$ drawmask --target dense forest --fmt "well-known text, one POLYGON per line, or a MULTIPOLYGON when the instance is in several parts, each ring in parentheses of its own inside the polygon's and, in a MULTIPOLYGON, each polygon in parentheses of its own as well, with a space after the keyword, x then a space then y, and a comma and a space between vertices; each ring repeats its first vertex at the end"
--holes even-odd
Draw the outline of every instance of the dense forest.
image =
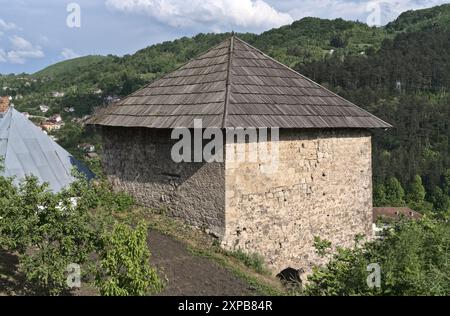
MULTIPOLYGON (((379 190, 387 190, 381 186, 392 182, 393 178, 397 179, 407 192, 416 175, 420 176, 426 189, 428 201, 441 197, 442 193, 448 194, 449 159, 450 85, 450 50, 449 31, 444 27, 436 26, 409 33, 401 33, 393 39, 385 39, 379 50, 370 54, 358 56, 348 56, 344 59, 334 57, 295 67, 302 73, 313 79, 330 87, 338 93, 392 124, 394 128, 388 131, 374 131, 374 178, 379 190)), ((392 204, 401 205, 408 201, 406 195, 398 201, 375 200, 377 204, 392 204)), ((443 201, 440 209, 447 210, 449 206, 448 201, 443 201)))
MULTIPOLYGON (((394 128, 387 131, 374 131, 373 159, 374 163, 375 205, 409 205, 419 210, 437 209, 446 212, 450 207, 449 122, 450 114, 450 5, 443 5, 429 9, 405 12, 396 20, 383 27, 371 27, 359 22, 306 18, 280 28, 270 30, 259 35, 246 33, 238 36, 270 55, 392 124, 394 128)), ((47 114, 62 113, 65 120, 90 114, 95 107, 106 105, 108 97, 124 96, 173 69, 214 45, 219 43, 230 35, 226 34, 200 34, 191 38, 184 38, 147 47, 133 54, 121 57, 113 56, 88 56, 58 63, 34 74, 0 75, 0 84, 3 88, 2 94, 13 95, 16 108, 40 116, 39 105, 46 104, 51 108, 47 114), (75 107, 75 113, 63 113, 64 107, 75 107), (53 97, 54 90, 66 93, 61 97, 53 97)), ((68 123, 59 133, 60 142, 71 151, 84 138, 93 136, 74 124, 68 123)))

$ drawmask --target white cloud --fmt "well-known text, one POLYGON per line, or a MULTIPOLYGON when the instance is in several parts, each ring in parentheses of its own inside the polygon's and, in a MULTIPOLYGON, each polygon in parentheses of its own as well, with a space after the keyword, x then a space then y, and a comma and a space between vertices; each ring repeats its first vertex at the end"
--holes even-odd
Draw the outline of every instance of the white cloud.
POLYGON ((2 49, 0 49, 0 63, 4 63, 7 62, 6 56, 6 52, 2 49))
POLYGON ((61 56, 65 59, 71 59, 76 58, 80 56, 71 49, 67 48, 64 48, 61 52, 61 56))
POLYGON ((278 11, 263 0, 192 0, 188 1, 182 0, 106 0, 107 7, 119 11, 138 14, 144 14, 149 16, 160 22, 177 27, 186 27, 206 24, 212 29, 228 29, 234 26, 252 29, 258 29, 263 30, 272 27, 276 27, 291 23, 294 19, 287 13, 278 11))
POLYGON ((26 40, 22 37, 15 35, 14 35, 10 37, 10 41, 12 45, 12 48, 18 50, 25 50, 25 51, 29 50, 33 50, 34 47, 33 46, 30 42, 26 40))
POLYGON ((15 64, 24 64, 27 59, 33 59, 46 57, 42 50, 40 46, 34 45, 25 39, 16 35, 14 35, 9 38, 10 39, 11 49, 7 51, 3 50, 4 49, 0 50, 0 62, 7 62, 15 64))
POLYGON ((0 20, 0 29, 3 30, 10 30, 15 29, 18 27, 13 23, 9 22, 9 23, 4 20, 1 17, 0 20))

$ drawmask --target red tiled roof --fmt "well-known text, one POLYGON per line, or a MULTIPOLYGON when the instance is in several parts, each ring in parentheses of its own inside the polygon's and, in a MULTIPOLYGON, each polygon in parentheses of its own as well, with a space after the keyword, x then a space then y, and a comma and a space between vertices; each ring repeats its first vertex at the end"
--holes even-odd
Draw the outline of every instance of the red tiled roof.
POLYGON ((376 222, 380 217, 383 218, 398 219, 403 216, 407 218, 414 219, 420 219, 423 215, 413 210, 408 207, 374 207, 373 210, 373 222, 376 222))
POLYGON ((7 111, 9 107, 9 97, 7 96, 3 97, 0 97, 0 113, 3 113, 7 111))

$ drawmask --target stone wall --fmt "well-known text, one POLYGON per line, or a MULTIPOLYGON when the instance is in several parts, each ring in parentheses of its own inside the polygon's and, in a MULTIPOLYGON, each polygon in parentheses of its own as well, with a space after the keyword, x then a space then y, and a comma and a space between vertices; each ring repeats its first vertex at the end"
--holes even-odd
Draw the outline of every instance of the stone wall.
MULTIPOLYGON (((225 165, 226 232, 221 244, 228 249, 240 249, 262 255, 275 273, 289 267, 309 271, 312 265, 322 261, 315 255, 313 244, 314 235, 332 241, 334 245, 352 246, 355 234, 365 234, 371 237, 372 209, 371 138, 369 131, 351 130, 309 131, 281 130, 280 134, 278 167, 272 174, 261 172, 261 162, 238 162, 227 159, 225 165)), ((249 145, 244 143, 238 144, 227 144, 225 150, 228 154, 232 150, 249 153, 249 145)))
POLYGON ((334 245, 351 246, 356 234, 372 235, 372 204, 371 141, 370 132, 363 130, 281 130, 280 135, 278 164, 273 173, 264 172, 265 163, 247 161, 239 162, 228 159, 231 151, 248 153, 258 147, 244 143, 225 144, 226 163, 174 163, 170 153, 175 140, 170 140, 170 131, 134 128, 103 127, 104 145, 104 164, 106 172, 115 189, 127 191, 136 197, 137 201, 148 207, 166 209, 169 215, 181 218, 190 225, 206 228, 221 238, 222 245, 228 249, 238 249, 262 255, 273 272, 279 272, 288 267, 301 268, 308 272, 313 264, 321 263, 313 247, 314 235, 333 241, 334 245))
POLYGON ((171 131, 139 128, 102 127, 102 131, 104 143, 104 152, 103 157, 106 174, 116 190, 122 190, 131 194, 143 205, 154 208, 167 210, 169 215, 181 218, 191 225, 208 229, 213 233, 220 236, 224 234, 224 193, 224 163, 175 163, 171 157, 171 149, 176 140, 171 140, 171 131))

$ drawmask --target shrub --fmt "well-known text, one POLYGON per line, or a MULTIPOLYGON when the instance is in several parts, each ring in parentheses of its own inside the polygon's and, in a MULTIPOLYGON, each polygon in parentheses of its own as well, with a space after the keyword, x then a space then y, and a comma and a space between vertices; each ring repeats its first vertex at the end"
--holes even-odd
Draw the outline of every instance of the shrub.
POLYGON ((104 179, 89 181, 84 177, 78 174, 74 175, 78 177, 78 181, 74 182, 68 190, 71 195, 79 197, 83 207, 89 209, 96 209, 101 208, 110 212, 122 212, 133 206, 135 202, 133 197, 123 192, 114 192, 110 184, 104 179))
POLYGON ((29 281, 44 294, 58 294, 67 288, 65 276, 66 267, 71 263, 83 264, 87 259, 89 254, 93 251, 95 234, 91 227, 89 215, 84 209, 73 206, 73 200, 64 193, 54 194, 48 190, 47 184, 39 184, 35 177, 28 177, 17 187, 13 186, 12 179, 0 178, 0 215, 2 219, 0 231, 1 249, 18 252, 20 266, 29 281))
POLYGON ((155 293, 161 290, 163 285, 155 269, 149 266, 150 253, 147 246, 147 225, 142 221, 134 230, 127 226, 122 224, 116 224, 111 233, 104 235, 102 239, 103 248, 100 254, 100 269, 98 274, 96 283, 99 288, 102 295, 114 296, 135 295, 143 295, 155 293))
MULTIPOLYGON (((100 288, 101 292, 107 294, 141 294, 148 290, 155 291, 160 288, 155 270, 149 267, 149 254, 146 243, 146 231, 142 224, 134 231, 123 225, 116 226, 111 235, 102 234, 111 227, 112 217, 107 215, 98 216, 103 212, 92 212, 93 209, 101 207, 111 211, 124 209, 133 202, 127 195, 110 192, 104 184, 92 185, 84 179, 80 179, 66 190, 56 194, 48 190, 47 184, 40 184, 35 177, 28 177, 17 186, 13 182, 13 178, 0 177, 0 249, 18 253, 19 269, 23 272, 34 290, 43 294, 56 295, 69 290, 66 277, 66 270, 69 265, 74 263, 82 266, 86 277, 91 277, 90 263, 96 268, 95 259, 102 258, 101 265, 114 277, 118 277, 117 282, 100 288), (123 267, 127 269, 126 276, 121 275, 123 267)), ((100 273, 94 270, 94 276, 100 273)))
POLYGON ((306 286, 305 293, 311 295, 450 295, 450 278, 448 274, 450 267, 450 228, 447 220, 424 217, 422 220, 414 221, 405 219, 392 225, 383 231, 381 238, 362 245, 357 244, 353 249, 338 248, 327 265, 314 268, 313 272, 308 278, 309 282, 306 286), (370 263, 378 263, 381 268, 381 287, 369 288, 365 281, 368 275, 367 268, 370 263))

